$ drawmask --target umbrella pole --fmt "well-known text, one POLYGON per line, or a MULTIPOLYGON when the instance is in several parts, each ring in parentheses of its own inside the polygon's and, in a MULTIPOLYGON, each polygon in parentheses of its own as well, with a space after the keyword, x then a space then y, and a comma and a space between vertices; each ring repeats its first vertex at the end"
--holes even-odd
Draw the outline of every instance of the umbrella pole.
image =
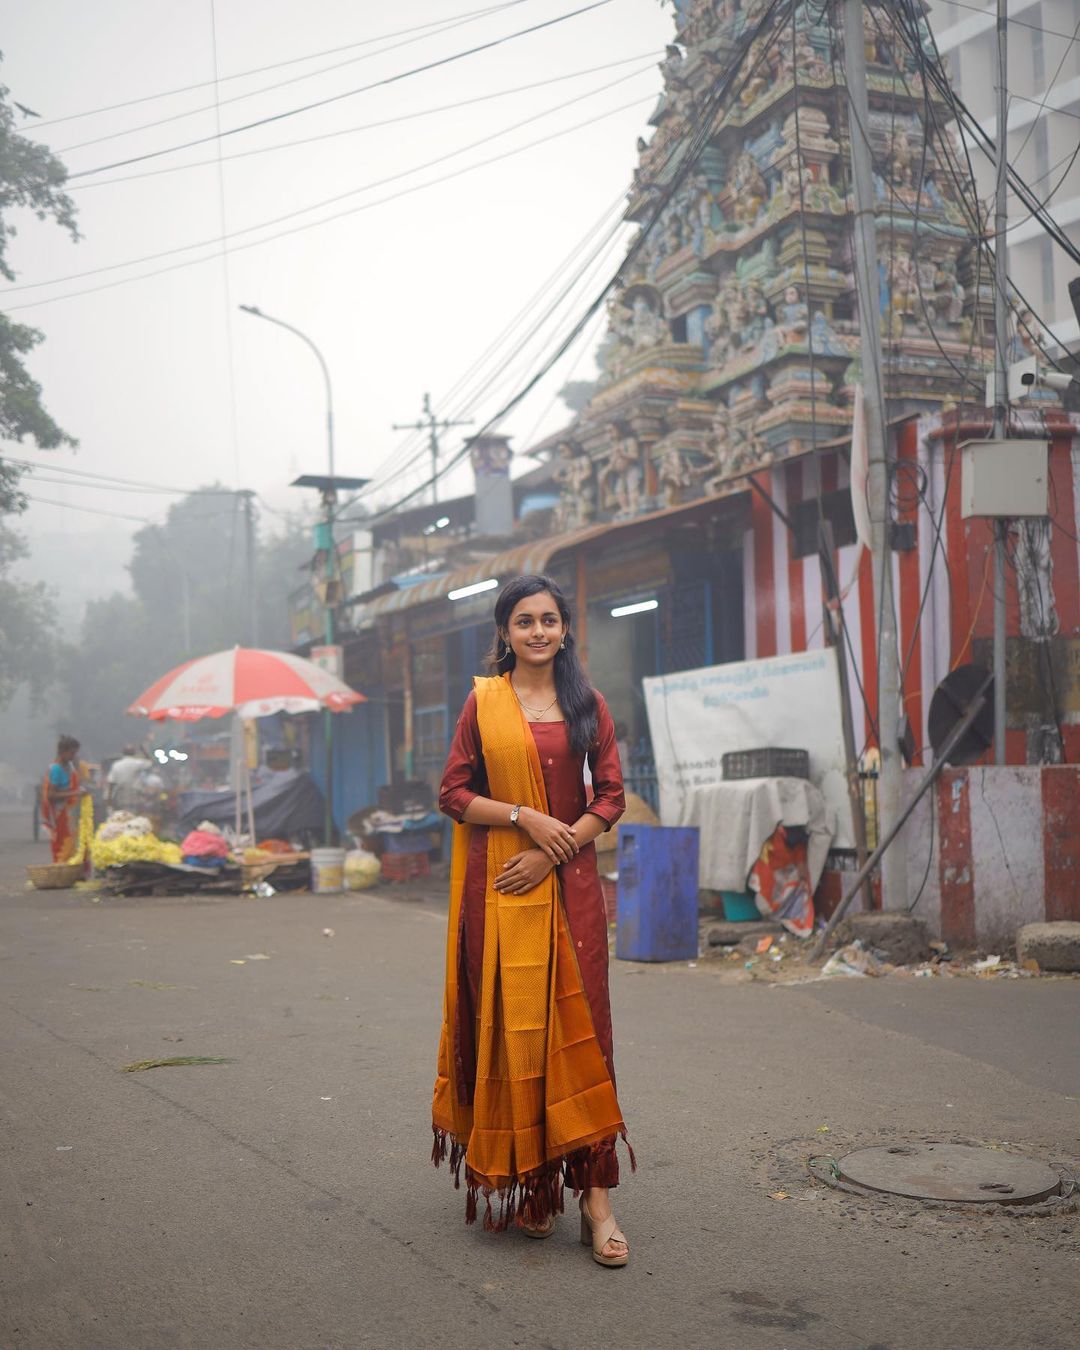
POLYGON ((253 803, 253 793, 250 766, 245 753, 245 777, 247 794, 248 820, 251 843, 253 849, 256 844, 256 836, 253 803))
POLYGON ((231 759, 231 773, 235 794, 235 836, 239 839, 242 821, 242 789, 241 768, 239 754, 243 749, 242 724, 238 714, 234 714, 230 749, 231 759))

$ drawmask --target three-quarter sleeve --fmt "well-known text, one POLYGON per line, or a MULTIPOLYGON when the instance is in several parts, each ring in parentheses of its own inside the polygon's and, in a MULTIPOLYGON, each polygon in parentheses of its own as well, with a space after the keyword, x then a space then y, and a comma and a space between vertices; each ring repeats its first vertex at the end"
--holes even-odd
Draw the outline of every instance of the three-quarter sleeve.
POLYGON ((458 720, 441 781, 439 800, 439 810, 460 823, 469 804, 479 795, 486 795, 486 774, 484 768, 475 692, 470 692, 458 720))
POLYGON ((588 752, 587 758, 592 776, 594 796, 585 809, 604 820, 606 830, 616 823, 625 810, 624 786, 614 724, 605 700, 597 693, 597 735, 588 752))

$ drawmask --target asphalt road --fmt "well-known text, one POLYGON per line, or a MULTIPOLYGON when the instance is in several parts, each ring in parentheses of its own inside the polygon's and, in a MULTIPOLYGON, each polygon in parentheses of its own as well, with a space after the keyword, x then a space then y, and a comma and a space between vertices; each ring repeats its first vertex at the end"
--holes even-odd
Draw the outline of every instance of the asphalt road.
MULTIPOLYGON (((612 984, 620 1092, 640 1166, 616 1193, 616 1211, 632 1243, 631 1267, 605 1271, 580 1246, 570 1213, 546 1243, 464 1227, 462 1194, 429 1165, 429 1106, 441 990, 444 920, 438 897, 405 903, 389 888, 356 896, 139 900, 25 891, 21 867, 43 851, 13 839, 0 843, 0 1161, 0 1346, 5 1350, 348 1350, 352 1347, 699 1347, 847 1350, 1050 1350, 1075 1346, 1080 1267, 1080 1217, 973 1216, 860 1199, 811 1184, 805 1157, 901 1138, 977 1139, 1075 1165, 1080 1154, 1080 980, 848 980, 780 987, 730 983, 708 964, 649 967, 613 963, 612 984), (171 1055, 225 1056, 230 1063, 123 1073, 126 1062, 171 1055)), ((0 833, 22 833, 22 817, 0 818, 0 833)))

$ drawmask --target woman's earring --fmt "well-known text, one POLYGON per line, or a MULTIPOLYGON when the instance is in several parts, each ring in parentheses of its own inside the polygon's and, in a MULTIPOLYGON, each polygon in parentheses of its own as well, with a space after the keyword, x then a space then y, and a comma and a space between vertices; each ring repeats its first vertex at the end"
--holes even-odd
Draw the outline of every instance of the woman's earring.
POLYGON ((511 649, 507 643, 503 642, 502 641, 503 651, 497 654, 497 663, 500 663, 507 658, 510 654, 511 649))
POLYGON ((566 646, 565 637, 560 644, 560 650, 565 650, 566 646))

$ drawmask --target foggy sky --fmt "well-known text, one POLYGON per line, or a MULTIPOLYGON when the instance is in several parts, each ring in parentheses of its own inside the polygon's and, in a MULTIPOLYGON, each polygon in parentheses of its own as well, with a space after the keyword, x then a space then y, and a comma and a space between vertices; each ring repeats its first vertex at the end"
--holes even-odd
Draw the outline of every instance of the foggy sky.
MULTIPOLYGON (((388 118, 642 54, 642 61, 432 116, 224 163, 224 224, 231 233, 417 165, 649 65, 648 71, 416 176, 232 241, 234 246, 400 190, 634 101, 636 106, 552 142, 396 201, 230 255, 225 276, 219 245, 27 291, 2 290, 0 309, 43 329, 47 340, 30 359, 50 411, 82 443, 77 455, 28 453, 32 459, 187 488, 213 480, 257 489, 278 509, 296 504, 291 477, 325 468, 323 383, 314 359, 295 337, 236 310, 239 302, 255 304, 306 331, 323 349, 334 381, 338 473, 369 475, 405 440, 390 424, 416 419, 425 388, 443 415, 458 409, 440 399, 627 185, 661 78, 655 64, 672 33, 671 13, 653 0, 614 0, 603 8, 457 63, 223 140, 223 156, 388 118), (142 274, 194 256, 212 260, 58 303, 25 305, 142 274)), ((483 0, 405 0, 392 6, 325 0, 299 5, 282 0, 36 0, 7 12, 0 78, 14 97, 47 120, 213 79, 213 23, 221 77, 462 14, 483 0)), ((103 268, 222 234, 218 165, 214 164, 75 191, 83 240, 75 246, 59 229, 22 213, 9 253, 21 285, 103 268)), ((584 0, 525 0, 509 9, 377 56, 363 46, 218 85, 221 100, 348 60, 347 66, 219 108, 222 129, 332 95, 572 10, 584 0)), ((214 133, 214 86, 41 128, 29 118, 23 128, 61 154, 72 173, 214 133), (77 150, 68 146, 192 109, 199 114, 77 150)), ((66 537, 109 539, 90 585, 109 591, 119 578, 116 543, 139 525, 34 503, 19 527, 44 546, 66 537)), ((34 483, 31 494, 159 520, 172 498, 34 483)), ((519 450, 539 419, 551 431, 565 416, 551 398, 578 356, 577 350, 507 423, 519 450)), ((211 143, 99 176, 119 177, 217 158, 211 143)), ((532 367, 528 361, 474 410, 480 419, 496 410, 532 367)), ((619 259, 616 253, 587 290, 593 295, 619 259)), ((386 500, 419 480, 416 474, 386 488, 386 500)), ((572 372, 581 379, 594 371, 588 356, 572 372)))

